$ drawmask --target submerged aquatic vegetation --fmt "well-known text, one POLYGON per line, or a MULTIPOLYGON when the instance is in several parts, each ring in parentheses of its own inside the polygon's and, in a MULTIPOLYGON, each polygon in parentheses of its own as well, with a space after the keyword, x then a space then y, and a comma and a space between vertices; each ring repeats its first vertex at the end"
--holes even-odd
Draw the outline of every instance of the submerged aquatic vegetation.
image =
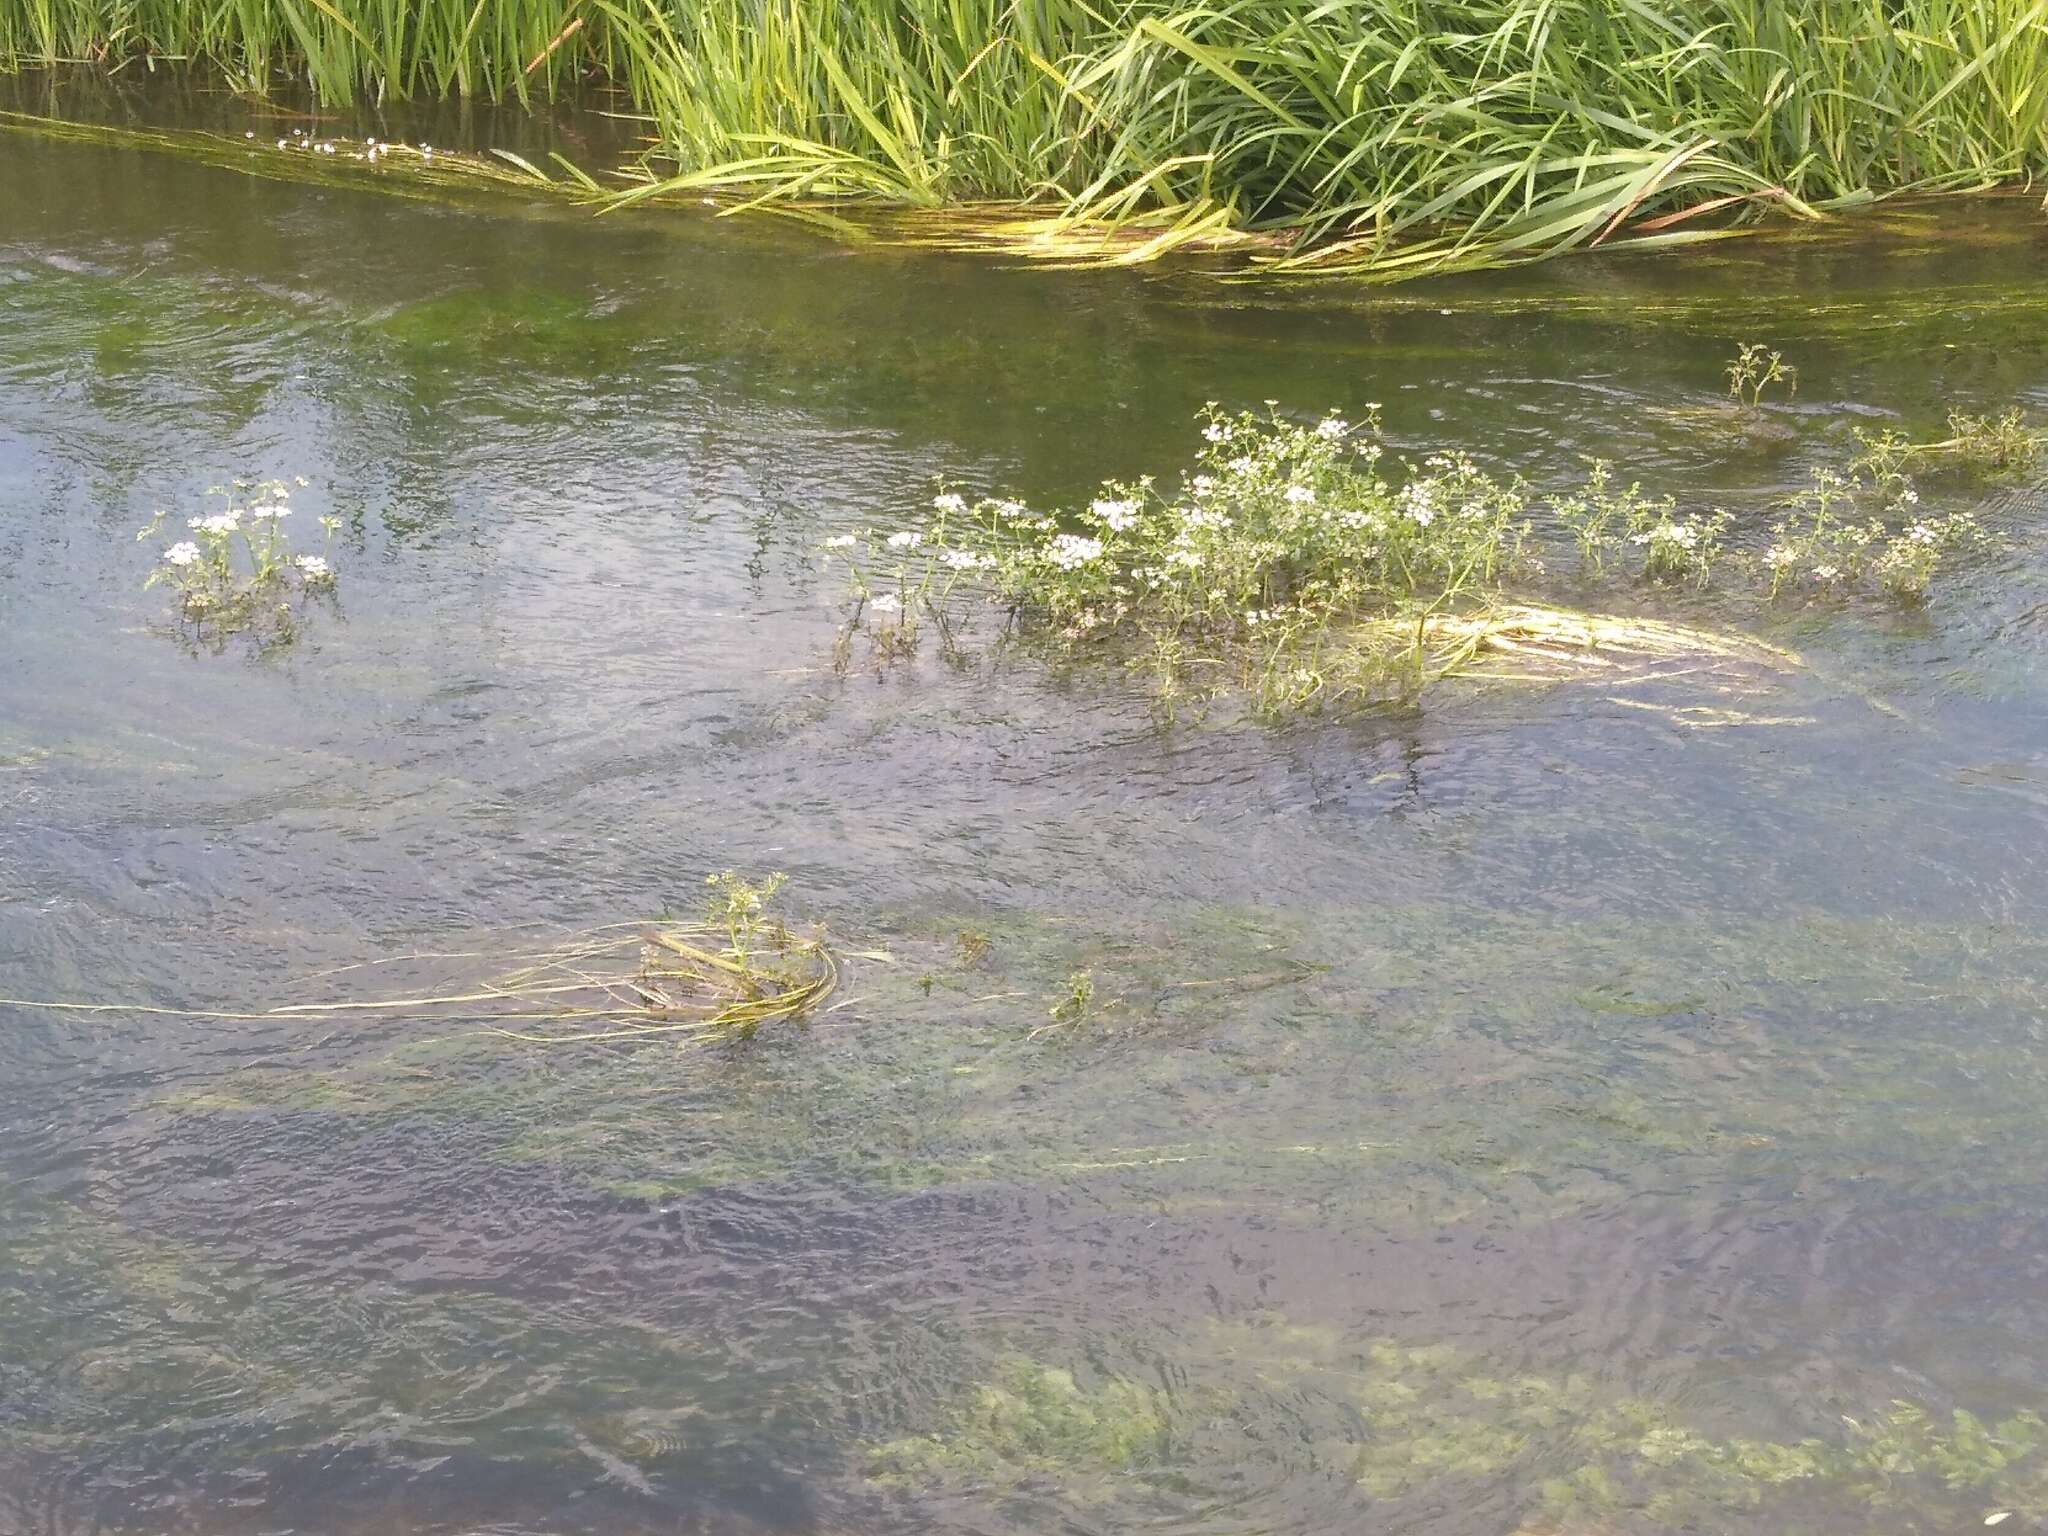
POLYGON ((940 1431, 879 1444, 868 1453, 869 1473, 877 1482, 912 1487, 951 1481, 1013 1481, 1035 1474, 1130 1471, 1159 1464, 1169 1444, 1168 1396, 1162 1389, 1116 1378, 1083 1388, 1072 1371, 1015 1355, 1001 1362, 994 1380, 977 1385, 940 1431))
MULTIPOLYGON (((764 1023, 801 1019, 817 1008, 838 986, 838 963, 819 935, 798 935, 768 905, 784 881, 779 874, 759 884, 729 870, 707 879, 713 894, 706 921, 641 920, 598 925, 537 951, 469 951, 442 959, 512 962, 510 970, 395 996, 325 998, 246 1010, 182 1008, 112 1002, 4 999, 5 1006, 48 1011, 255 1020, 331 1020, 364 1015, 472 1020, 474 1034, 544 1045, 655 1040, 684 1045, 750 1039, 764 1023)), ((330 977, 423 958, 399 956, 328 971, 330 977)))
MULTIPOLYGON (((880 664, 915 656, 928 624, 956 662, 975 608, 1001 613, 1001 637, 1069 659, 1110 659, 1146 680, 1164 717, 1231 692, 1267 715, 1412 701, 1431 684, 1456 677, 1551 682, 1638 662, 1654 669, 1679 658, 1780 670, 1795 658, 1735 637, 1665 622, 1547 607, 1514 595, 1519 579, 1543 573, 1526 486, 1451 450, 1393 463, 1380 440, 1376 406, 1355 424, 1333 414, 1307 426, 1277 412, 1227 414, 1210 405, 1202 415, 1196 461, 1179 481, 1106 481, 1084 507, 1044 510, 1013 499, 940 493, 919 526, 839 533, 823 541, 823 555, 846 566, 854 605, 837 639, 837 665, 848 668, 861 638, 880 664)), ((1950 556, 1994 540, 1969 510, 1926 511, 1906 466, 1918 458, 2016 464, 2038 437, 2014 412, 1990 419, 1953 414, 1951 439, 1917 445, 1895 433, 1860 436, 1864 452, 1845 469, 1817 468, 1759 550, 1721 507, 1693 510, 1618 479, 1613 464, 1594 459, 1579 490, 1546 498, 1551 524, 1572 538, 1585 574, 1704 589, 1730 568, 1764 596, 1873 594, 1917 606, 1950 556)), ((1780 355, 1748 347, 1729 372, 1743 412, 1792 372, 1780 355)))
POLYGON ((216 648, 234 635, 251 634, 272 643, 290 640, 298 630, 295 604, 311 593, 331 590, 335 573, 327 549, 339 520, 323 516, 318 522, 326 536, 321 553, 295 552, 284 522, 293 514, 285 481, 237 482, 209 490, 208 496, 223 503, 219 511, 186 519, 182 536, 165 528, 169 513, 162 511, 137 535, 138 541, 161 540, 160 560, 145 581, 145 588, 168 584, 175 594, 177 616, 216 648))
POLYGON ((1074 971, 1067 979, 1064 988, 1048 1010, 1049 1023, 1044 1029, 1065 1028, 1077 1025, 1086 1018, 1094 1005, 1095 993, 1095 982, 1092 970, 1084 968, 1074 971))
POLYGON ((483 194, 553 192, 587 198, 601 191, 596 180, 558 155, 550 159, 559 177, 507 149, 475 153, 436 148, 430 144, 292 130, 280 138, 246 129, 242 135, 192 128, 149 128, 110 123, 78 122, 32 113, 0 109, 0 129, 56 140, 176 155, 213 167, 263 179, 336 186, 371 185, 388 195, 441 202, 483 194))
POLYGON ((1021 8, 998 0, 763 4, 532 0, 399 7, 364 0, 115 6, 96 0, 0 0, 0 62, 204 58, 258 92, 284 72, 307 80, 326 103, 455 92, 527 99, 595 78, 620 89, 658 137, 632 195, 723 193, 836 218, 848 201, 963 213, 963 240, 1141 261, 1192 242, 1256 238, 1267 269, 1393 276, 1543 258, 1564 249, 1698 240, 1777 211, 1808 218, 1906 188, 1961 191, 2023 181, 2042 172, 2048 104, 2031 86, 2048 63, 2048 15, 2029 0, 1904 0, 1879 10, 1857 0, 1706 0, 1677 12, 1621 0, 1563 8, 1514 0, 1335 8, 1312 0, 1241 0, 1195 9, 1149 0, 1099 7, 1067 0, 1021 8), (991 205, 1046 207, 1055 228, 1006 235, 991 205), (1116 245, 1068 236, 1106 229, 1132 237, 1116 245))
POLYGON ((1364 1507, 1413 1497, 1456 1498, 1494 1489, 1524 1522, 1603 1522, 1623 1515, 1653 1529, 1691 1529, 1704 1514, 1785 1515, 1818 1498, 1832 1506, 1953 1516, 1956 1502, 1992 1499, 2008 1510, 2048 1513, 2048 1422, 2028 1408, 1988 1422, 1960 1406, 1941 1416, 1906 1400, 1840 1419, 1834 1434, 1791 1440, 1721 1434, 1659 1400, 1618 1392, 1581 1373, 1494 1372, 1486 1360, 1448 1345, 1407 1345, 1384 1339, 1348 1348, 1334 1331, 1255 1321, 1213 1324, 1211 1348, 1174 1364, 1173 1391, 1110 1375, 1085 1388, 1069 1370, 1020 1356, 1003 1357, 993 1377, 941 1412, 935 1429, 871 1447, 868 1475, 880 1484, 911 1489, 981 1487, 998 1496, 1029 1480, 1051 1480, 1072 1500, 1112 1497, 1120 1482, 1171 1488, 1213 1443, 1240 1463, 1256 1435, 1264 1393, 1280 1394, 1288 1404, 1290 1465, 1346 1479, 1364 1507))

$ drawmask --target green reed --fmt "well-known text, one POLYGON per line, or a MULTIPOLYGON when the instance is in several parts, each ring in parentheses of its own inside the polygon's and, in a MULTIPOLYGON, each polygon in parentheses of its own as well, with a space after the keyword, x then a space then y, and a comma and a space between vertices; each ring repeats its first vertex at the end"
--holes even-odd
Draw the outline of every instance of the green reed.
POLYGON ((990 203, 1042 205, 1061 227, 1130 236, 1096 257, 1138 260, 1195 240, 1250 240, 1268 267, 1382 276, 1528 260, 1578 246, 1701 239, 1774 210, 1809 216, 1898 191, 1986 188, 2048 171, 2048 0, 1560 0, 892 0, 207 0, 0 0, 0 61, 127 60, 144 54, 208 60, 258 91, 282 75, 305 79, 326 102, 455 92, 529 99, 597 79, 618 87, 650 119, 659 145, 633 195, 707 190, 786 203, 860 200, 959 210, 990 203))

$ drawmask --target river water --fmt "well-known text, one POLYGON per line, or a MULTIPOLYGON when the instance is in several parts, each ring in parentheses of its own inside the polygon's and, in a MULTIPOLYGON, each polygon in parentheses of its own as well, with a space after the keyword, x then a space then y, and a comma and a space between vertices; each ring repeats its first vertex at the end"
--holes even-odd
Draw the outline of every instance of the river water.
POLYGON ((707 872, 786 870, 788 906, 852 954, 839 1007, 729 1049, 547 1050, 382 1015, 345 1023, 0 1008, 0 1532, 1505 1532, 1947 1530, 2048 1518, 2048 1067, 2041 980, 2048 965, 2048 509, 2042 476, 1930 475, 1928 506, 1975 509, 2002 542, 1945 572, 1925 610, 1612 589, 1604 603, 1762 635, 1804 662, 1731 725, 1594 688, 1499 688, 1350 720, 1159 722, 1134 679, 1009 652, 834 670, 843 586, 818 560, 827 535, 912 520, 941 483, 1052 500, 1187 462, 1202 402, 1383 415, 1396 453, 1454 446, 1557 490, 1594 454, 1762 539, 1781 499, 1867 425, 1939 437, 1946 409, 2048 408, 2048 244, 2031 202, 1939 207, 1825 233, 1400 288, 1242 286, 1196 272, 1050 273, 931 253, 845 249, 780 225, 525 205, 453 208, 239 176, 170 157, 0 133, 0 995, 243 1013, 355 983, 317 973, 418 952, 511 953, 585 926, 700 905, 707 872), (297 517, 338 516, 338 589, 284 649, 193 646, 171 621, 134 530, 231 476, 305 476, 297 517), (1721 367, 1749 339, 1783 348, 1802 377, 1762 430, 1726 431, 1721 367), (1049 1004, 1086 968, 1096 1003, 1079 1025, 1047 1030, 1049 1004))

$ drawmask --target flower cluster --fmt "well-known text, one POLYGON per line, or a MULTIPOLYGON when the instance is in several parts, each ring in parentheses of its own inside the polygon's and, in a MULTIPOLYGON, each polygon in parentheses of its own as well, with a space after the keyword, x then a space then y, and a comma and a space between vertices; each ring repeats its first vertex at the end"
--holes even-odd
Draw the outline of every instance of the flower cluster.
MULTIPOLYGON (((296 629, 294 599, 332 586, 335 572, 327 554, 294 553, 285 525, 294 512, 289 500, 293 487, 280 479, 211 488, 208 495, 220 503, 217 510, 185 519, 186 537, 176 538, 164 533, 168 514, 160 511, 137 539, 165 538, 167 542, 145 585, 169 584, 175 592, 177 615, 216 643, 233 634, 260 630, 270 640, 289 639, 296 629)), ((339 524, 336 519, 322 516, 318 522, 329 540, 339 524)))

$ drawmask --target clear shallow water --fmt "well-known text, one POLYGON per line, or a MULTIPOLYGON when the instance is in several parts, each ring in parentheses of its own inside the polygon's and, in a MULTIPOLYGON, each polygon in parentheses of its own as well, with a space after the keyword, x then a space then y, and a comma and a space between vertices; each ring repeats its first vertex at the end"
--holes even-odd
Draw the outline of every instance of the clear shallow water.
POLYGON ((1008 659, 832 673, 836 589, 815 558, 826 534, 915 513, 939 479, 1051 499, 1184 461, 1201 401, 1384 411, 1400 448, 1452 443, 1561 487, 1586 453, 1734 511, 1747 538, 1859 421, 1934 434, 1946 406, 2048 405, 2042 231, 2026 204, 1904 218, 1883 232, 1397 289, 1246 289, 1186 275, 1045 275, 909 254, 850 254, 763 226, 422 207, 0 134, 0 994, 243 1009, 320 993, 312 973, 399 953, 497 947, 697 900, 707 870, 784 868, 800 915, 899 962, 855 961, 845 1008, 733 1053, 544 1054, 390 1019, 349 1027, 0 1011, 0 1531, 1248 1531, 1929 1530, 2048 1519, 2048 1479, 2011 1424, 1977 1449, 1951 1417, 2048 1409, 2042 1006, 2048 759, 2041 485, 1929 481, 1930 504, 1975 506, 2010 538, 1914 617, 1609 592, 1604 600, 1757 631, 1810 661, 1771 705, 1803 725, 1689 731, 1593 689, 1490 695, 1362 721, 1158 728, 1132 684, 1008 659), (168 630, 133 529, 230 475, 306 475, 300 510, 344 517, 339 598, 282 654, 196 654, 168 630), (1776 438, 1731 440, 1700 425, 1734 341, 1783 346, 1803 371, 1776 438), (1943 1447, 1845 1467, 1896 1399, 1938 1418, 1943 1447), (1109 1008, 1071 1038, 1033 1038, 1063 977, 1088 965, 1109 1008), (979 967, 960 964, 961 928, 994 941, 979 967))

